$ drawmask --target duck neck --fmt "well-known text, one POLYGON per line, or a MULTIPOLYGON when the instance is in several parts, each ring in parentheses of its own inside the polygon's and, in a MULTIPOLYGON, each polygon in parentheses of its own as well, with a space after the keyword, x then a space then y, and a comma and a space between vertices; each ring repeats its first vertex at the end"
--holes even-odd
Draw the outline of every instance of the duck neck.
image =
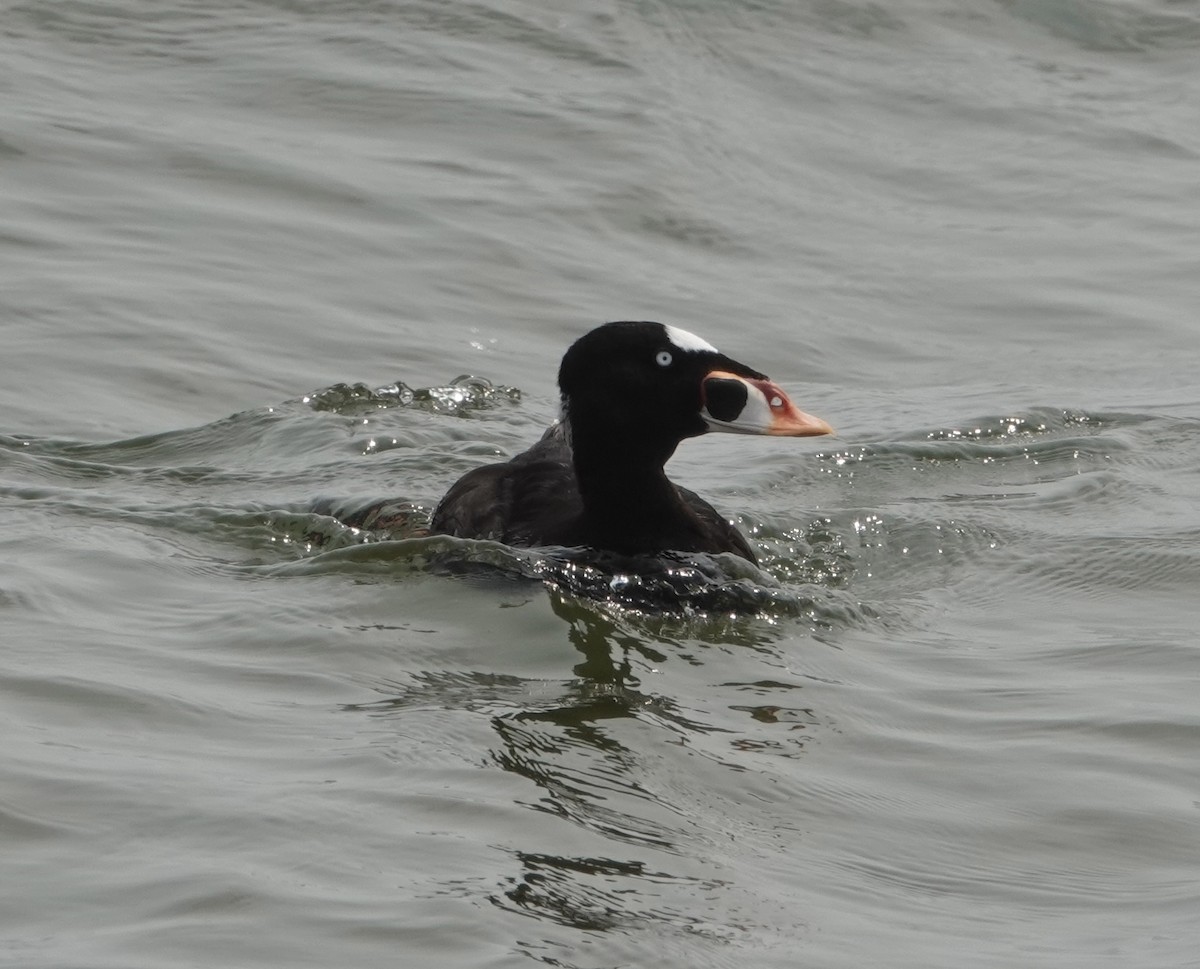
POLYGON ((622 536, 629 536, 629 551, 649 551, 658 549, 662 543, 659 539, 675 531, 686 512, 677 490, 665 475, 664 464, 670 453, 633 445, 628 435, 610 435, 607 440, 590 437, 581 442, 577 435, 573 442, 573 463, 584 510, 585 526, 594 543, 606 547, 615 547, 622 536))

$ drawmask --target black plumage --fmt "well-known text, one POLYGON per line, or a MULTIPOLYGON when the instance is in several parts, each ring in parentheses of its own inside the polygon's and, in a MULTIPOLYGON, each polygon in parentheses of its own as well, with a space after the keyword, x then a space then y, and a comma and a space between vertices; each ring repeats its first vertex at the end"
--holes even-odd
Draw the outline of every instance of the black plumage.
POLYGON ((743 536, 705 500, 668 480, 663 467, 683 439, 715 430, 796 436, 830 433, 828 425, 795 409, 782 391, 759 372, 729 358, 690 333, 654 322, 616 322, 599 327, 577 341, 565 354, 559 373, 563 415, 534 446, 509 461, 473 469, 452 486, 435 510, 430 531, 462 537, 491 539, 515 546, 586 546, 630 555, 671 551, 719 553, 728 551, 755 562, 755 555, 743 536))

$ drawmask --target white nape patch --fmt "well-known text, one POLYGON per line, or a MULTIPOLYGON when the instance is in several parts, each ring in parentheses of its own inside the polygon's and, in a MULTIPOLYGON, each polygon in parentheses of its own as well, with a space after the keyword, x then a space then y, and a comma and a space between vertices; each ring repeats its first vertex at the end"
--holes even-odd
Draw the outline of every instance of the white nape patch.
POLYGON ((720 353, 715 347, 701 338, 683 329, 669 325, 663 324, 668 339, 674 346, 684 351, 703 351, 720 353))

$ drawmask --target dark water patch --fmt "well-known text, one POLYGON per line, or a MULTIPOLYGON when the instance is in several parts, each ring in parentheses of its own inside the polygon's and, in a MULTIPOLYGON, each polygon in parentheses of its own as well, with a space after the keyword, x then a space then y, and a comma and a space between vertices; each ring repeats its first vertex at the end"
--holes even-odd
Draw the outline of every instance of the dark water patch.
POLYGON ((601 71, 628 71, 631 65, 604 49, 597 41, 612 32, 613 19, 605 13, 595 12, 580 21, 587 29, 571 29, 577 22, 574 18, 554 19, 553 28, 540 22, 540 18, 490 8, 485 5, 467 5, 450 8, 438 3, 419 2, 406 10, 405 21, 417 30, 429 31, 431 37, 452 36, 477 41, 508 43, 534 57, 548 56, 567 65, 579 65, 601 71))
POLYGON ((608 858, 573 857, 516 851, 514 856, 522 871, 501 894, 491 899, 496 905, 590 932, 652 928, 657 933, 676 930, 712 943, 726 942, 731 928, 714 925, 706 913, 670 901, 659 886, 671 885, 693 900, 720 893, 724 885, 720 879, 692 877, 654 869, 639 860, 624 861, 608 858))
POLYGON ((427 708, 462 710, 487 714, 539 702, 539 695, 550 693, 552 698, 544 702, 557 703, 562 690, 546 683, 508 674, 475 670, 420 670, 413 673, 407 682, 381 682, 374 688, 385 695, 383 699, 347 704, 342 708, 348 712, 361 712, 374 717, 391 717, 403 715, 406 710, 427 708))
POLYGON ((67 826, 50 823, 47 819, 0 802, 0 836, 8 840, 23 842, 47 842, 63 836, 68 833, 67 826))
POLYGON ((20 589, 0 586, 0 610, 16 610, 27 611, 34 607, 35 603, 33 598, 26 592, 20 589))
POLYGON ((157 58, 169 55, 182 61, 196 57, 192 42, 196 34, 203 36, 206 28, 219 24, 219 18, 200 9, 188 12, 166 8, 148 11, 146 17, 134 16, 128 11, 116 7, 108 8, 85 2, 66 2, 49 7, 38 3, 16 4, 10 10, 12 15, 26 20, 32 28, 70 42, 138 58, 157 58))
POLYGON ((807 15, 818 28, 837 34, 870 38, 886 39, 887 34, 906 30, 908 24, 898 16, 898 11, 890 10, 886 5, 873 2, 851 2, 847 0, 819 0, 808 7, 807 15))
MULTIPOLYGON (((21 247, 46 246, 44 242, 31 235, 25 234, 18 234, 11 229, 0 230, 0 243, 21 247)), ((18 147, 6 139, 0 137, 0 157, 9 158, 19 158, 26 154, 24 150, 18 147)))
POLYGON ((1001 582, 1014 592, 1018 590, 1043 598, 1064 594, 1085 598, 1106 599, 1122 593, 1136 593, 1141 598, 1158 593, 1180 593, 1200 586, 1200 554, 1197 544, 1200 532, 1194 531, 1171 537, 1094 535, 1059 541, 1051 550, 1029 550, 1019 562, 1013 564, 1001 582))
POLYGON ((1174 50, 1200 47, 1200 15, 1183 5, 1165 0, 1139 4, 1102 0, 1001 0, 1001 5, 1013 16, 1039 26, 1054 36, 1073 43, 1083 50, 1105 53, 1141 53, 1156 50, 1174 50))
POLYGON ((1169 678, 1172 670, 1188 665, 1194 660, 1195 648, 1191 617, 1180 613, 1173 624, 1144 628, 1131 635, 1129 630, 1112 626, 1103 638, 1090 639, 1084 643, 1067 643, 1044 646, 1044 656, 1064 671, 1064 676, 1071 677, 1086 674, 1121 677, 1128 675, 1132 669, 1169 678))

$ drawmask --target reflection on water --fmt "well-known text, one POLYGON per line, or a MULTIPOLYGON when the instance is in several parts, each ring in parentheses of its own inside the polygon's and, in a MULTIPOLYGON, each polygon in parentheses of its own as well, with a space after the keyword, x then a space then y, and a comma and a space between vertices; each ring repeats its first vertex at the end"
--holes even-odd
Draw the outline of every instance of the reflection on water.
POLYGON ((549 682, 471 672, 425 671, 413 674, 406 684, 380 684, 381 699, 344 708, 374 717, 395 718, 399 730, 409 712, 422 708, 467 710, 486 717, 494 739, 487 763, 528 783, 530 793, 517 801, 523 808, 579 830, 572 840, 592 845, 592 853, 572 853, 514 847, 506 850, 517 869, 487 896, 494 906, 576 929, 595 931, 674 928, 689 937, 718 939, 745 928, 727 921, 739 904, 726 881, 695 860, 697 846, 727 823, 715 780, 724 788, 746 767, 742 755, 765 754, 796 758, 819 725, 817 714, 790 703, 763 703, 760 699, 796 693, 801 685, 780 680, 714 681, 712 687, 728 698, 725 715, 710 718, 687 708, 669 693, 645 687, 662 669, 684 667, 712 680, 704 668, 716 644, 776 659, 784 631, 777 625, 743 619, 739 635, 715 639, 688 638, 678 620, 668 633, 654 618, 574 595, 548 584, 548 602, 577 655, 570 678, 549 682), (666 751, 682 751, 706 765, 692 778, 673 778, 661 770, 666 751), (787 731, 787 741, 769 735, 787 731))
POLYGON ((513 879, 513 885, 494 899, 499 906, 510 905, 530 915, 546 918, 584 930, 601 931, 654 920, 681 919, 698 927, 703 925, 702 919, 695 915, 657 911, 641 885, 671 882, 689 884, 702 891, 713 892, 719 890, 720 882, 686 878, 666 872, 650 870, 642 861, 620 861, 608 858, 561 857, 520 851, 515 853, 523 873, 513 879), (632 908, 633 901, 652 903, 645 908, 632 908))

